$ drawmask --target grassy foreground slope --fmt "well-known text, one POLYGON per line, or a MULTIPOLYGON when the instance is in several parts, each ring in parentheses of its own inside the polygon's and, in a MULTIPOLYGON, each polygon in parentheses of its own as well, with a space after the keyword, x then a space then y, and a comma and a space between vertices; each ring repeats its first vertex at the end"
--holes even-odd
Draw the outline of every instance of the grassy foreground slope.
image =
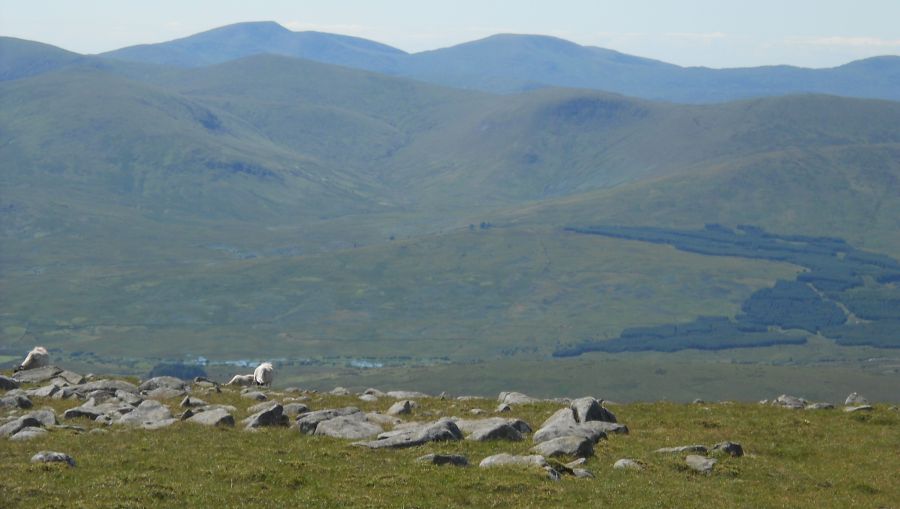
MULTIPOLYGON (((554 483, 539 469, 518 468, 438 467, 416 463, 415 458, 428 453, 464 454, 475 465, 484 457, 502 452, 528 455, 530 436, 524 442, 442 442, 401 450, 366 450, 349 445, 349 441, 300 434, 295 428, 275 428, 246 433, 239 428, 212 429, 182 422, 158 431, 133 431, 113 426, 104 433, 79 433, 70 429, 54 429, 46 436, 26 442, 4 442, 0 450, 1 486, 4 507, 156 507, 163 506, 226 507, 302 505, 306 507, 529 507, 619 506, 636 507, 890 507, 900 496, 897 474, 900 469, 900 412, 879 404, 871 414, 848 414, 841 411, 795 411, 754 404, 704 404, 639 403, 609 407, 630 430, 629 435, 614 435, 595 446, 595 454, 583 466, 596 476, 589 480, 567 476, 554 483), (656 448, 693 444, 711 445, 726 440, 742 443, 744 457, 721 457, 710 475, 698 474, 686 468, 683 455, 654 454, 656 448), (77 466, 29 464, 29 457, 41 450, 63 451, 76 459, 77 466), (644 471, 613 470, 614 461, 629 457, 644 463, 644 471)), ((497 401, 424 398, 406 420, 428 421, 444 416, 467 416, 472 408, 492 409, 497 401)), ((385 411, 394 400, 365 403, 352 396, 311 395, 306 402, 313 410, 353 405, 366 411, 385 411)), ((506 417, 522 418, 534 428, 563 405, 544 402, 517 406, 506 417)), ((236 405, 235 419, 244 418, 249 403, 232 391, 202 396, 207 402, 236 405)), ((73 403, 53 400, 45 402, 59 413, 73 403)), ((85 420, 68 421, 89 430, 102 426, 85 420)), ((177 400, 165 402, 178 414, 177 400)))

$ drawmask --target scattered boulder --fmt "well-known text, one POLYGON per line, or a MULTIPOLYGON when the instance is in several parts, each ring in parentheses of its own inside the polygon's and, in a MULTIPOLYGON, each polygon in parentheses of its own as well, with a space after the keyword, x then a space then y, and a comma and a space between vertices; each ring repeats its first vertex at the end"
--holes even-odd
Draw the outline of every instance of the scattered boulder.
POLYGON ((12 408, 27 409, 32 407, 33 405, 32 401, 26 396, 23 394, 10 395, 8 394, 0 399, 0 408, 12 408))
POLYGON ((527 404, 539 402, 540 400, 518 392, 501 392, 498 397, 498 402, 510 405, 527 404))
POLYGON ((42 437, 48 434, 47 430, 39 427, 26 427, 23 428, 13 435, 9 437, 9 440, 14 441, 25 441, 34 439, 42 437))
POLYGON ((8 391, 11 390, 16 389, 20 387, 20 383, 18 380, 1 375, 0 376, 0 390, 8 391))
POLYGON ((309 412, 308 406, 302 403, 295 403, 288 403, 283 405, 283 413, 288 416, 293 418, 306 413, 309 412))
POLYGON ((48 381, 57 376, 63 371, 61 368, 50 365, 16 372, 13 376, 14 379, 20 383, 42 383, 48 381))
POLYGON ((375 396, 376 398, 380 398, 385 396, 386 394, 383 392, 377 389, 373 388, 368 388, 362 393, 365 395, 375 396))
POLYGON ((377 440, 366 442, 355 442, 353 445, 374 449, 387 448, 401 448, 412 447, 435 441, 451 441, 460 440, 464 437, 462 433, 453 421, 447 419, 443 419, 438 421, 410 429, 392 433, 388 436, 381 434, 377 440))
POLYGON ((0 437, 9 437, 28 427, 41 427, 42 423, 38 419, 25 415, 12 420, 0 426, 0 437))
POLYGON ((800 409, 805 408, 808 403, 805 399, 793 396, 782 394, 773 400, 771 404, 776 406, 780 406, 784 408, 795 409, 800 409))
POLYGON ((460 455, 455 455, 435 454, 431 453, 417 458, 416 462, 431 464, 440 466, 445 465, 449 465, 465 467, 469 465, 468 459, 464 456, 460 455))
POLYGON ((476 441, 504 440, 515 441, 522 441, 523 437, 521 432, 508 422, 503 422, 478 428, 467 437, 467 440, 476 441))
POLYGON ((834 405, 830 403, 818 402, 820 403, 813 403, 809 404, 805 407, 805 410, 817 410, 830 409, 834 409, 834 405))
POLYGON ((847 406, 851 406, 868 405, 869 401, 865 397, 861 395, 856 392, 852 392, 845 400, 844 405, 847 406))
POLYGON ((210 410, 194 414, 187 419, 187 422, 195 423, 210 426, 224 426, 233 427, 235 424, 235 419, 225 408, 215 408, 210 410))
POLYGON ((96 380, 72 387, 81 395, 88 395, 95 391, 103 391, 113 395, 117 393, 117 391, 122 391, 133 394, 137 394, 139 392, 136 385, 120 380, 96 380))
POLYGON ((82 384, 86 381, 86 377, 77 373, 68 370, 64 370, 56 375, 57 378, 63 380, 69 384, 74 385, 78 385, 82 384))
POLYGON ((591 479, 595 478, 594 474, 591 472, 585 469, 577 468, 578 469, 573 469, 573 475, 577 478, 587 478, 591 479))
POLYGON ((504 466, 535 466, 543 468, 549 466, 546 459, 540 455, 535 455, 519 456, 506 453, 494 455, 485 458, 479 463, 479 467, 484 468, 488 468, 504 466))
POLYGON ((740 457, 744 455, 743 449, 740 443, 737 443, 729 441, 724 441, 714 445, 712 451, 714 453, 724 453, 729 455, 733 457, 740 457))
POLYGON ((81 406, 66 410, 63 415, 64 419, 83 418, 87 418, 91 420, 95 420, 102 416, 109 415, 121 415, 132 411, 136 408, 115 398, 108 399, 106 402, 98 404, 95 398, 91 398, 81 406))
POLYGON ((588 457, 594 455, 593 446, 594 442, 588 438, 572 436, 565 436, 540 443, 532 448, 531 450, 540 454, 546 457, 563 456, 588 457))
POLYGON ((635 470, 643 470, 644 467, 636 461, 631 459, 624 458, 616 461, 613 466, 614 469, 635 470))
POLYGON ((661 448, 654 451, 656 453, 664 454, 669 453, 683 453, 687 452, 692 453, 707 454, 708 450, 706 446, 702 445, 684 445, 686 446, 681 446, 661 448))
POLYGON ((387 415, 405 415, 410 414, 412 410, 416 405, 414 401, 405 400, 395 402, 387 411, 387 415))
POLYGON ((366 418, 371 422, 378 424, 382 426, 396 426, 399 424, 403 423, 403 421, 396 417, 383 414, 375 412, 366 413, 366 418))
POLYGON ((575 399, 571 404, 571 408, 578 423, 582 423, 592 421, 617 422, 615 415, 607 409, 602 406, 602 401, 589 397, 575 399))
POLYGON ((116 390, 114 394, 115 398, 125 403, 133 406, 137 406, 145 400, 142 397, 134 393, 129 392, 122 390, 116 390))
POLYGON ((366 415, 361 412, 357 412, 349 415, 336 417, 332 419, 320 422, 316 428, 315 435, 323 435, 335 438, 359 440, 373 438, 383 432, 383 429, 378 425, 367 420, 366 415))
POLYGON ((52 395, 60 390, 59 386, 52 383, 35 389, 27 390, 26 393, 29 397, 46 398, 50 398, 52 395))
POLYGON ((370 394, 363 394, 358 397, 359 400, 366 402, 377 402, 379 398, 377 396, 370 394))
POLYGON ((700 473, 708 474, 712 471, 713 467, 717 462, 717 460, 713 458, 708 458, 704 456, 694 455, 688 455, 685 460, 685 461, 689 468, 700 473))
POLYGON ((120 416, 120 417, 112 422, 116 424, 134 426, 139 426, 145 429, 156 429, 168 426, 176 422, 167 406, 155 400, 145 400, 130 412, 120 416))
POLYGON ((30 461, 34 463, 61 462, 67 464, 71 467, 76 467, 76 462, 72 457, 65 453, 49 451, 42 451, 32 456, 30 461))
POLYGON ((848 406, 844 407, 843 411, 849 413, 863 411, 870 411, 874 410, 874 407, 870 405, 861 405, 857 406, 848 406))
POLYGON ((261 427, 278 426, 286 426, 288 423, 288 418, 283 413, 283 406, 274 402, 269 408, 258 412, 246 418, 242 422, 247 430, 254 430, 261 427))
POLYGON ((27 414, 26 417, 31 417, 39 421, 41 425, 46 427, 58 425, 57 417, 55 413, 52 409, 46 408, 34 411, 27 414))
MULTIPOLYGON (((279 404, 277 401, 264 401, 253 405, 247 408, 247 412, 250 414, 253 414, 267 410, 268 410, 279 404)), ((282 407, 282 414, 283 412, 283 405, 282 407)))
POLYGON ((360 412, 359 408, 353 407, 343 407, 345 408, 320 410, 306 413, 298 417, 296 422, 299 430, 303 433, 313 435, 319 423, 342 416, 344 416, 360 412))
POLYGON ((486 413, 486 411, 480 408, 474 408, 470 410, 469 413, 473 415, 482 415, 486 413))
POLYGON ((502 413, 509 412, 511 411, 511 407, 509 404, 505 403, 501 403, 496 407, 495 412, 498 413, 502 413))
POLYGON ((336 387, 330 391, 329 394, 337 396, 345 396, 350 395, 350 391, 347 389, 343 387, 336 387))

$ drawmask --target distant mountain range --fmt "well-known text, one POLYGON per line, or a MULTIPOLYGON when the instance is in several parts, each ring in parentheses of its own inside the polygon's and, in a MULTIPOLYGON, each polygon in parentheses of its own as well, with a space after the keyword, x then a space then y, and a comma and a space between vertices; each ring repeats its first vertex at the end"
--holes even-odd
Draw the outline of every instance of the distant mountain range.
POLYGON ((594 89, 649 99, 693 103, 718 102, 744 98, 806 92, 870 98, 900 100, 900 56, 882 56, 858 61, 830 69, 810 69, 788 66, 772 66, 730 69, 688 68, 595 47, 587 47, 549 36, 504 34, 447 48, 412 54, 365 39, 317 32, 293 32, 273 22, 256 22, 226 26, 170 42, 129 47, 102 54, 107 57, 130 61, 189 67, 220 63, 242 57, 265 53, 301 58, 417 79, 442 85, 494 92, 508 93, 549 86, 594 89))
POLYGON ((4 290, 0 327, 0 349, 38 337, 49 345, 126 357, 172 353, 252 355, 261 348, 302 348, 306 355, 453 355, 470 359, 521 351, 550 355, 555 342, 616 336, 625 327, 690 321, 703 314, 730 316, 749 294, 798 268, 772 262, 701 259, 663 246, 635 246, 627 240, 573 239, 563 227, 605 224, 697 229, 708 223, 756 225, 774 233, 841 237, 857 247, 900 256, 900 101, 805 93, 782 95, 797 90, 898 99, 897 57, 882 57, 827 70, 772 68, 733 70, 688 69, 544 37, 500 36, 414 56, 370 41, 335 35, 291 32, 273 23, 250 23, 226 27, 169 43, 128 48, 100 56, 77 55, 42 43, 0 38, 0 285, 4 290), (594 87, 668 101, 629 97, 594 87), (776 95, 720 103, 750 95, 776 95))

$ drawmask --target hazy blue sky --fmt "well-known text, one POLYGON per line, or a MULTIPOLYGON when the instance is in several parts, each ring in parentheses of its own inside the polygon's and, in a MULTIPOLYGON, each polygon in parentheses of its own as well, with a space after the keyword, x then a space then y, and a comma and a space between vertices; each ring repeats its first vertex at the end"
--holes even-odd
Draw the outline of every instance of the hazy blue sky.
POLYGON ((679 64, 717 67, 780 64, 827 67, 870 56, 900 53, 900 0, 560 0, 548 1, 526 0, 324 0, 320 1, 172 0, 135 1, 125 0, 0 0, 0 34, 41 41, 82 53, 96 53, 134 44, 170 40, 234 22, 271 19, 293 30, 317 30, 365 37, 412 52, 447 46, 499 33, 532 33, 558 36, 581 44, 599 46, 679 64))

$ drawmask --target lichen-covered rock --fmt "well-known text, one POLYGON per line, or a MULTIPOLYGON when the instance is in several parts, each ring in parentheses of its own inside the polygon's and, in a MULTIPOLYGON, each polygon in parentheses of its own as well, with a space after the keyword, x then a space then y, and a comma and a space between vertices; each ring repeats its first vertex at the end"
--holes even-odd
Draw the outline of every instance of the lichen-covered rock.
POLYGON ((359 408, 353 407, 346 407, 337 409, 330 409, 308 412, 298 417, 296 423, 299 430, 303 433, 311 435, 315 433, 318 424, 324 421, 360 412, 359 408))

